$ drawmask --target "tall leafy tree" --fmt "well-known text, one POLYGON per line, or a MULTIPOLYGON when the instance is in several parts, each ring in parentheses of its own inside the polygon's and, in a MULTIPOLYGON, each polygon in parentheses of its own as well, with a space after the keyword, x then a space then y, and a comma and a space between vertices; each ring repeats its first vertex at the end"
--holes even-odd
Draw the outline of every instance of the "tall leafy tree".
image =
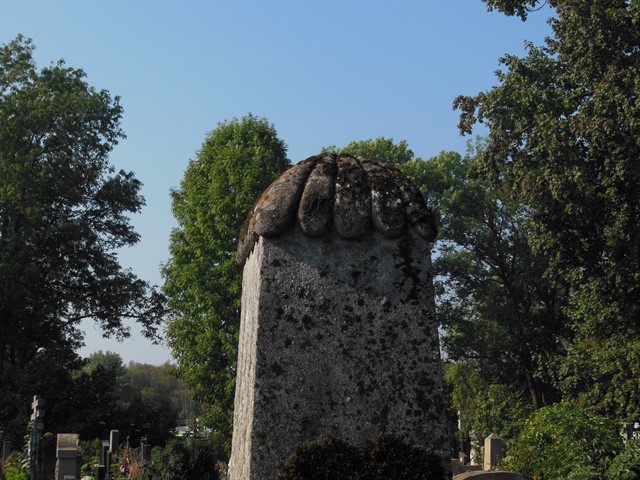
POLYGON ((567 319, 563 311, 567 301, 567 289, 561 278, 544 276, 549 259, 532 251, 528 244, 526 224, 529 212, 525 206, 511 200, 506 193, 474 175, 476 150, 463 157, 456 152, 443 152, 425 162, 421 170, 427 197, 440 213, 442 221, 438 250, 434 263, 438 313, 443 329, 443 344, 450 364, 447 368, 447 380, 452 385, 454 405, 462 416, 463 436, 475 434, 477 441, 492 433, 498 433, 508 438, 517 432, 525 415, 530 411, 557 401, 559 396, 547 367, 559 354, 558 339, 568 336, 567 319))
MULTIPOLYGON (((543 46, 528 45, 528 54, 522 58, 507 54, 502 60, 505 69, 498 73, 499 85, 475 96, 461 96, 454 103, 461 111, 460 130, 468 134, 477 121, 489 126, 488 146, 480 157, 483 173, 510 192, 511 197, 527 205, 531 212, 530 244, 551 259, 548 274, 560 273, 573 288, 568 312, 572 320, 576 339, 566 342, 564 361, 557 364, 557 384, 567 397, 598 408, 601 412, 629 419, 640 414, 640 399, 637 394, 640 367, 631 353, 640 351, 640 173, 637 160, 640 155, 640 81, 640 2, 636 0, 554 0, 548 2, 556 10, 551 22, 553 33, 543 46)), ((510 0, 487 0, 488 5, 522 17, 539 2, 510 0)))
POLYGON ((394 164, 402 164, 411 160, 414 158, 414 152, 410 149, 406 140, 401 140, 397 143, 392 139, 381 136, 374 139, 370 139, 357 141, 351 141, 346 146, 339 148, 334 145, 323 148, 322 152, 330 152, 364 156, 371 159, 394 164))
POLYGON ((23 436, 11 422, 26 420, 32 394, 56 395, 50 379, 77 365, 76 350, 83 338, 78 324, 84 319, 95 319, 106 335, 129 336, 129 327, 124 319, 133 318, 143 326, 146 335, 154 338, 164 313, 164 297, 119 264, 116 250, 136 243, 140 239, 130 224, 128 214, 141 211, 144 201, 139 192, 141 184, 131 172, 115 171, 108 161, 108 153, 124 135, 120 127, 122 109, 118 97, 112 98, 106 90, 97 91, 87 83, 83 70, 68 67, 61 61, 39 70, 33 59, 34 44, 29 40, 20 36, 0 48, 0 421, 7 436, 23 436))
POLYGON ((557 396, 544 365, 557 354, 557 339, 566 335, 566 318, 562 310, 567 300, 566 289, 560 279, 544 276, 549 260, 533 252, 528 245, 526 223, 529 211, 526 207, 511 200, 504 192, 473 176, 474 157, 444 152, 425 162, 427 194, 441 213, 442 220, 439 253, 434 262, 438 278, 436 282, 440 318, 446 329, 445 345, 450 358, 472 361, 485 380, 491 383, 510 384, 527 393, 533 408, 539 408, 556 400, 557 396))
POLYGON ((206 422, 223 443, 230 446, 240 310, 241 282, 241 270, 236 264, 236 252, 239 232, 255 201, 275 177, 289 166, 284 142, 278 138, 275 128, 267 120, 250 114, 240 119, 223 122, 207 136, 195 160, 190 161, 179 188, 172 191, 173 212, 178 224, 172 233, 170 243, 170 258, 162 270, 165 281, 164 289, 176 314, 168 326, 168 340, 177 361, 180 374, 192 386, 197 397, 209 407, 206 422))

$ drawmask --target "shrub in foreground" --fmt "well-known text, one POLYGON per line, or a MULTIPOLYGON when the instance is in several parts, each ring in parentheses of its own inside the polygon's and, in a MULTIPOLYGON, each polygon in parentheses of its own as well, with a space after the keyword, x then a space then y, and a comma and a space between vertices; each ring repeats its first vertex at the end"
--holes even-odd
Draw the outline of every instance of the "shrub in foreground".
POLYGON ((187 479, 210 480, 219 480, 217 468, 217 454, 209 442, 199 439, 171 439, 164 448, 154 448, 152 452, 152 461, 143 474, 140 480, 180 480, 187 479))
POLYGON ((640 479, 640 440, 629 440, 626 444, 623 451, 613 459, 607 471, 605 478, 608 480, 633 480, 640 479))
POLYGON ((446 477, 440 458, 429 449, 421 446, 408 444, 393 434, 382 434, 375 438, 365 441, 361 446, 353 446, 343 440, 329 437, 320 442, 296 446, 293 453, 281 468, 276 480, 324 480, 328 478, 338 478, 342 480, 382 480, 392 479, 415 480, 441 480, 446 477))
POLYGON ((505 469, 518 472, 535 479, 554 480, 593 480, 602 478, 612 459, 622 449, 622 442, 616 425, 608 419, 591 413, 567 401, 539 409, 529 418, 515 443, 510 448, 509 455, 502 464, 505 469))

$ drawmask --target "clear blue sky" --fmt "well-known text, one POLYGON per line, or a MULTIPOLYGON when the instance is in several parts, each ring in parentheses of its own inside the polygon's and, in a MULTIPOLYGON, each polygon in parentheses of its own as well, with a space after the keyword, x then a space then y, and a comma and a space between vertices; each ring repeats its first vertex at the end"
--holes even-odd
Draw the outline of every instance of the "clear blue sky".
MULTIPOLYGON (((121 262, 142 278, 161 285, 159 267, 167 259, 170 228, 175 226, 170 207, 169 190, 178 185, 189 160, 195 156, 206 135, 222 121, 252 113, 270 120, 289 147, 289 157, 294 163, 319 152, 323 146, 383 136, 407 141, 417 156, 428 158, 445 149, 464 152, 467 139, 458 135, 452 101, 458 94, 474 94, 495 84, 499 57, 506 53, 523 55, 525 39, 539 45, 549 33, 548 10, 532 13, 526 23, 487 10, 482 0, 327 0, 315 2, 300 0, 199 0, 195 1, 137 0, 85 1, 59 0, 0 0, 0 43, 7 43, 20 33, 35 40, 37 61, 41 67, 63 57, 69 66, 85 69, 88 83, 122 97, 124 115, 122 124, 127 136, 112 153, 111 160, 115 167, 133 171, 142 182, 147 207, 131 220, 143 238, 137 246, 121 253, 121 262)), ((83 355, 99 349, 117 351, 125 360, 157 364, 170 360, 170 351, 143 340, 134 325, 132 338, 122 343, 103 340, 90 323, 83 355)))

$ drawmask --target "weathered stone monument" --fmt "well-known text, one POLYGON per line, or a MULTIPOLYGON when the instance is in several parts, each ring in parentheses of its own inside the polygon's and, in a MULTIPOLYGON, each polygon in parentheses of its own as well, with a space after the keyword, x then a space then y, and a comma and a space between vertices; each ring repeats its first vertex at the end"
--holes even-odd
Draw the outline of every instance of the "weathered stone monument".
POLYGON ((232 453, 229 471, 231 480, 262 480, 274 478, 280 464, 288 458, 295 445, 334 436, 356 443, 389 431, 413 443, 430 446, 449 462, 448 440, 437 329, 435 318, 430 249, 436 234, 435 221, 418 190, 398 169, 359 157, 326 155, 305 159, 280 176, 260 197, 241 233, 237 262, 244 265, 241 323, 232 453))

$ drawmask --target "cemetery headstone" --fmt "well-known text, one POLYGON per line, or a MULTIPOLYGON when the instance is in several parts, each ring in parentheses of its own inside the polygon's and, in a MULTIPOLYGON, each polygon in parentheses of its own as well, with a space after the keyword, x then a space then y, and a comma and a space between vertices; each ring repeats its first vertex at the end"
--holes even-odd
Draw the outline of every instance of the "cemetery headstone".
POLYGON ((0 465, 0 478, 2 478, 2 474, 4 473, 4 468, 5 460, 11 453, 12 449, 12 445, 10 441, 3 441, 2 450, 2 455, 1 459, 2 463, 0 465))
POLYGON ((151 458, 151 445, 147 443, 147 440, 145 436, 141 440, 141 460, 143 464, 147 464, 150 462, 151 458))
POLYGON ((110 432, 109 447, 109 453, 112 454, 117 453, 119 449, 119 431, 117 430, 111 430, 110 432))
POLYGON ((78 443, 78 434, 69 433, 57 434, 56 457, 56 480, 67 480, 67 477, 78 479, 77 474, 79 466, 78 461, 79 450, 78 443))
POLYGON ((494 434, 492 434, 484 439, 484 453, 483 470, 487 471, 496 468, 503 457, 503 450, 504 442, 500 437, 494 434))
POLYGON ((241 320, 232 451, 229 470, 231 480, 271 479, 296 445, 335 435, 355 444, 389 431, 412 443, 431 447, 442 456, 444 465, 450 464, 437 327, 435 317, 430 252, 436 233, 435 220, 418 189, 396 168, 366 159, 347 155, 322 155, 302 161, 283 174, 261 195, 241 233, 237 261, 244 265, 241 320))
POLYGON ((10 441, 3 441, 2 456, 2 460, 3 464, 5 460, 11 453, 12 449, 12 445, 10 441))

